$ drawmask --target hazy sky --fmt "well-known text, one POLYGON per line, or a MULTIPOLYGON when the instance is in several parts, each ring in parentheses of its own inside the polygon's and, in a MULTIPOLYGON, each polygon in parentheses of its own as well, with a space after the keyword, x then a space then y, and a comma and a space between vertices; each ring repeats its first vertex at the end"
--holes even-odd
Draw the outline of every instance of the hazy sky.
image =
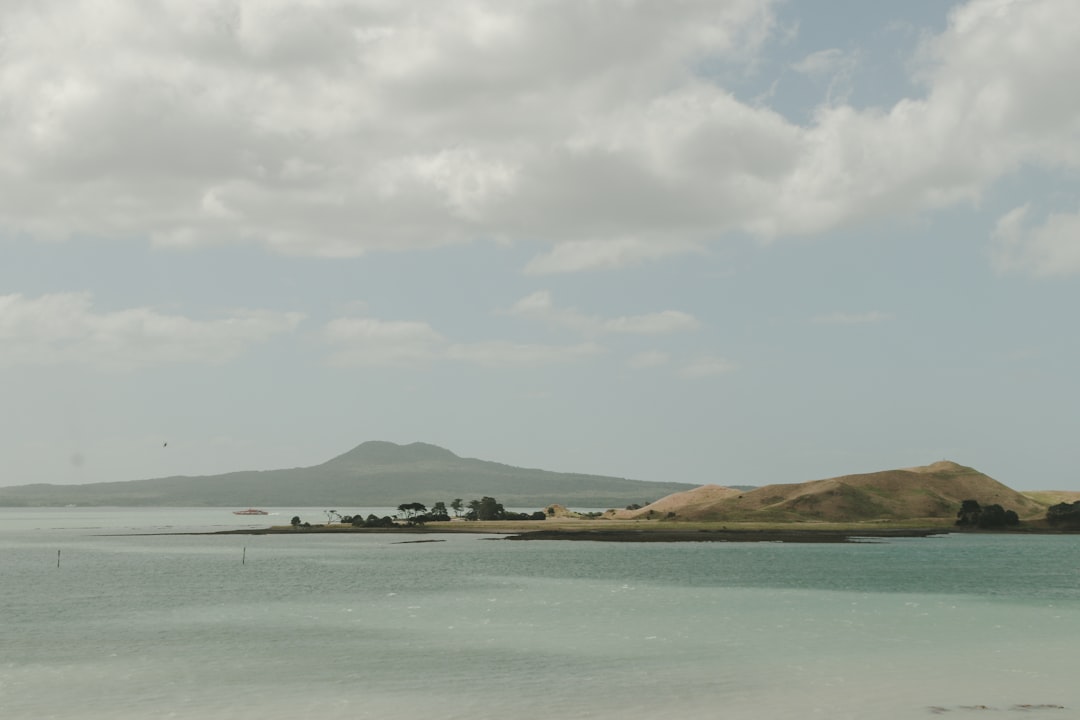
POLYGON ((1080 332, 1080 91, 1080 4, 1073 0, 990 0, 875 3, 858 0, 457 1, 313 0, 3 0, 0 23, 0 484, 71 483, 313 465, 369 439, 434 442, 461 455, 532 467, 694 483, 765 484, 953 460, 975 467, 1016 488, 1080 489, 1080 332))

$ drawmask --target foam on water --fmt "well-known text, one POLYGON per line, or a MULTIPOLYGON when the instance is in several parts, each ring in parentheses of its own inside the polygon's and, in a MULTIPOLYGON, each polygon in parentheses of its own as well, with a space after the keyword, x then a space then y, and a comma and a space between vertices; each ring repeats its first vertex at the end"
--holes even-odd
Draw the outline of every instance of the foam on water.
MULTIPOLYGON (((400 544, 400 536, 99 536, 99 529, 137 527, 132 514, 80 510, 80 529, 41 517, 41 511, 2 510, 0 540, 0 705, 4 718, 299 718, 590 718, 914 718, 989 717, 1080 717, 1080 693, 1075 686, 1075 638, 1080 627, 1080 588, 1073 537, 953 536, 867 545, 514 543, 457 535, 436 536, 438 543, 400 544)), ((154 510, 150 525, 211 526, 222 511, 154 510)))

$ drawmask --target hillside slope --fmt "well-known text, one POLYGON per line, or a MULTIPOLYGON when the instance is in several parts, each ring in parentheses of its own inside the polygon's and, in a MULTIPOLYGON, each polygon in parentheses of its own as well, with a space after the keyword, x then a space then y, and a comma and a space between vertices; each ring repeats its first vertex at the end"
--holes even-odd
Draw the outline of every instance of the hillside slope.
POLYGON ((784 521, 814 521, 843 522, 873 520, 900 520, 924 518, 954 518, 963 500, 973 499, 984 505, 997 504, 1014 511, 1022 518, 1042 517, 1047 506, 1012 489, 976 470, 947 460, 926 466, 850 475, 801 483, 768 485, 746 492, 713 493, 712 497, 703 501, 701 489, 670 496, 631 513, 623 511, 624 516, 645 517, 675 513, 677 519, 775 522, 784 521))

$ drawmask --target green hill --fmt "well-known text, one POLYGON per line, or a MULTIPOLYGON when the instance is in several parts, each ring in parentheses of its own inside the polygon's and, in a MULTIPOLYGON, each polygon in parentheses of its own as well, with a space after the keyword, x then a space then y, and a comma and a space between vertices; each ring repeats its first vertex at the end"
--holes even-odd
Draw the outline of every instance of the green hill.
POLYGON ((372 440, 314 467, 260 471, 245 471, 209 476, 185 476, 80 485, 39 484, 0 488, 0 506, 53 506, 64 505, 105 506, 284 506, 353 508, 390 507, 409 502, 430 503, 492 496, 508 507, 540 507, 553 503, 581 507, 608 507, 647 502, 694 486, 682 483, 650 482, 603 476, 553 472, 459 457, 447 449, 424 443, 400 445, 372 440))

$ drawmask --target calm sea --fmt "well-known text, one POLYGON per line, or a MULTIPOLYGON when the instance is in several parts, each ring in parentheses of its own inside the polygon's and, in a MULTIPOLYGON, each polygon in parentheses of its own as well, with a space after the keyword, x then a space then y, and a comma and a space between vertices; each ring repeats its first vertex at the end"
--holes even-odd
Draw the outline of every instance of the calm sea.
POLYGON ((857 544, 651 543, 514 542, 474 535, 147 536, 131 534, 264 525, 299 514, 313 522, 326 518, 319 510, 280 510, 284 518, 240 518, 218 509, 69 509, 0 509, 0 716, 8 720, 177 718, 230 719, 567 718, 793 718, 1080 718, 1080 537, 960 535, 857 544))

